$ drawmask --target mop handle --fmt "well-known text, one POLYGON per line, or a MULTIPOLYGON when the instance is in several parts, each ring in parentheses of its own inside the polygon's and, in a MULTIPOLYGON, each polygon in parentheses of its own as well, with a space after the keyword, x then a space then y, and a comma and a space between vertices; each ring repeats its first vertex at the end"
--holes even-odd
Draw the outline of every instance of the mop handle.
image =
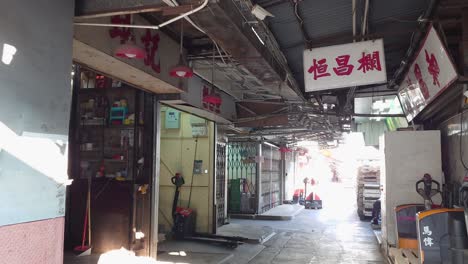
POLYGON ((88 229, 88 246, 91 246, 92 242, 91 241, 91 195, 89 190, 88 192, 88 198, 87 211, 88 219, 87 223, 88 229))
MULTIPOLYGON (((86 235, 88 219, 88 209, 87 207, 85 215, 83 231, 82 240, 82 249, 85 245, 86 235)), ((88 203, 87 206, 88 208, 88 203)))

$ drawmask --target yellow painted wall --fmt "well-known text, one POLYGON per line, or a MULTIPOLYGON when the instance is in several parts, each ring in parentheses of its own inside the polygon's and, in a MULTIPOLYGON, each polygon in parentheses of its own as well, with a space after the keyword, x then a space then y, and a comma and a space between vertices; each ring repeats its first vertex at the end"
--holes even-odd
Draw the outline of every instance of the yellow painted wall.
POLYGON ((165 129, 165 112, 168 107, 163 107, 161 113, 161 161, 159 203, 159 225, 165 233, 171 232, 172 224, 172 204, 175 190, 175 186, 171 183, 171 177, 178 172, 184 177, 185 183, 181 189, 181 193, 179 199, 179 206, 186 208, 188 204, 193 167, 193 160, 203 160, 203 173, 194 175, 191 201, 190 208, 196 212, 196 232, 207 232, 211 233, 212 229, 213 205, 214 141, 214 126, 213 122, 208 122, 208 136, 198 138, 197 154, 195 155, 196 138, 192 137, 192 131, 190 121, 190 114, 181 111, 179 129, 165 129), (206 169, 209 173, 204 173, 206 169))

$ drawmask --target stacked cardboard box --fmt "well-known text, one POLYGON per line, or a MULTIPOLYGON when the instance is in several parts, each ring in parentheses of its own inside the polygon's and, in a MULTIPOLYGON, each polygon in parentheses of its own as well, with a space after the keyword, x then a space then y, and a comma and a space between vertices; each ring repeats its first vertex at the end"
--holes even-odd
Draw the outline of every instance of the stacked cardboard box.
POLYGON ((361 219, 372 216, 372 210, 374 202, 380 198, 380 166, 375 162, 365 162, 358 167, 357 178, 357 210, 358 214, 361 219))

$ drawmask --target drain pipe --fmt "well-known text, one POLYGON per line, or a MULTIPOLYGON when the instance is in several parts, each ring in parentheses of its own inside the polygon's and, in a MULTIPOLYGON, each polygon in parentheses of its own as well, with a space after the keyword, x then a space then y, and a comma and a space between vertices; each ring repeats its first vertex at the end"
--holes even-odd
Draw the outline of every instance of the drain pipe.
POLYGON ((159 29, 176 21, 186 17, 195 13, 199 11, 205 7, 208 4, 209 0, 204 0, 204 1, 201 5, 194 9, 186 13, 180 15, 162 23, 158 25, 144 25, 122 24, 100 23, 75 22, 74 25, 83 26, 89 26, 110 27, 115 27, 134 28, 155 29, 159 29))

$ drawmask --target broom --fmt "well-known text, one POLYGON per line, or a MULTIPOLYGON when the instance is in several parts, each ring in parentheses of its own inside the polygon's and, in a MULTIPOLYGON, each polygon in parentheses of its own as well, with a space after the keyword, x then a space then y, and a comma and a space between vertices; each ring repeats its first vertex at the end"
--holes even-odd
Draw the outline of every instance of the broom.
POLYGON ((74 251, 79 254, 76 256, 86 256, 90 255, 92 250, 91 243, 91 209, 90 207, 91 199, 90 195, 91 183, 90 179, 88 179, 87 201, 86 209, 83 228, 82 243, 81 245, 74 247, 74 251), (88 231, 88 243, 87 247, 85 244, 86 238, 86 231, 88 231))

